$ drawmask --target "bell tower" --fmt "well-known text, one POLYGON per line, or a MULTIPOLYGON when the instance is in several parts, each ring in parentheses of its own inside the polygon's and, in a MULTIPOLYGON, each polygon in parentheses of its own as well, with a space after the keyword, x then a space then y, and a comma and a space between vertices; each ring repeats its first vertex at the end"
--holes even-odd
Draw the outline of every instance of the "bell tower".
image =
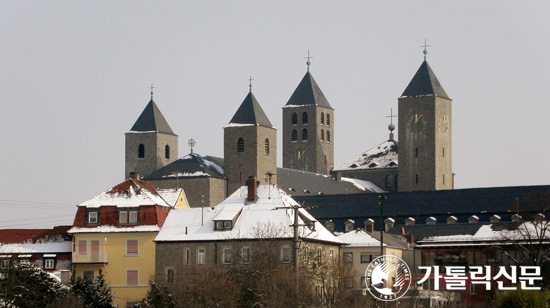
POLYGON ((282 108, 283 128, 283 167, 293 169, 322 174, 329 174, 334 167, 334 129, 335 125, 334 110, 325 97, 309 70, 310 58, 308 52, 307 72, 285 106, 282 108))
POLYGON ((398 99, 399 145, 399 165, 398 169, 399 191, 438 190, 453 189, 454 183, 452 168, 452 101, 443 88, 426 60, 427 49, 424 49, 424 61, 403 93, 398 99))

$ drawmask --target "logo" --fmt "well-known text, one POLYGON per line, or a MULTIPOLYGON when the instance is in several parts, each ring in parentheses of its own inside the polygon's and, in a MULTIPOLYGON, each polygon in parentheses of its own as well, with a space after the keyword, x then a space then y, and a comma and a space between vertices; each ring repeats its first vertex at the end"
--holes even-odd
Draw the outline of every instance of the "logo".
POLYGON ((383 301, 393 301, 398 299, 406 293, 411 283, 411 271, 407 264, 401 259, 394 256, 383 255, 371 261, 365 272, 365 278, 367 290, 376 298, 383 301))

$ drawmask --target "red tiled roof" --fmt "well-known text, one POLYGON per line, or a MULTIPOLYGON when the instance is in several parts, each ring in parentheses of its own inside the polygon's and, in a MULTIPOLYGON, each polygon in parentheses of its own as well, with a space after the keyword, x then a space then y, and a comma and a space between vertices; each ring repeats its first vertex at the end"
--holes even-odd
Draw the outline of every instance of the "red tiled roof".
POLYGON ((39 235, 49 230, 47 229, 4 229, 0 231, 0 243, 8 244, 17 243, 23 243, 30 240, 39 235))
MULTIPOLYGON (((139 180, 131 178, 115 186, 105 193, 110 194, 119 194, 124 193, 124 192, 129 190, 131 186, 136 187, 140 187, 138 188, 144 189, 155 195, 159 195, 157 193, 157 189, 158 189, 155 185, 149 182, 139 180)), ((137 194, 141 193, 137 189, 136 194, 137 194)))

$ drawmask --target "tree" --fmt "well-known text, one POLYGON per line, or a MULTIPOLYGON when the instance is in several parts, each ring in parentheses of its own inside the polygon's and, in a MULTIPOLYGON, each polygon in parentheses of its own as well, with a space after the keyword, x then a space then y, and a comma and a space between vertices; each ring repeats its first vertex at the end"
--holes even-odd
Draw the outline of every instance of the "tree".
POLYGON ((31 264, 26 263, 12 264, 9 268, 3 269, 0 278, 0 283, 2 292, 1 296, 0 307, 16 307, 20 308, 31 307, 45 307, 53 302, 56 298, 65 296, 70 289, 44 271, 31 264))
POLYGON ((114 306, 112 304, 113 298, 110 287, 106 284, 104 280, 104 276, 100 269, 99 276, 94 278, 88 277, 80 277, 73 283, 71 287, 74 294, 84 302, 84 307, 91 308, 111 308, 114 306))
POLYGON ((150 288, 145 299, 141 303, 141 307, 148 308, 175 308, 176 304, 172 295, 166 286, 161 286, 153 282, 150 282, 150 288))
POLYGON ((513 290, 515 291, 510 291, 498 293, 497 298, 498 308, 533 308, 546 307, 548 298, 548 293, 538 291, 528 290, 513 290))

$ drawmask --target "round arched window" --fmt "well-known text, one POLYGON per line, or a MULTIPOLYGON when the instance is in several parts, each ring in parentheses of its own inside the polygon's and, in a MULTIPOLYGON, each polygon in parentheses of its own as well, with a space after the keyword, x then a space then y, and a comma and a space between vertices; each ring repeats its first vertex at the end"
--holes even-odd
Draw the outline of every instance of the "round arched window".
POLYGON ((171 146, 167 145, 165 147, 165 159, 170 159, 170 147, 171 146))
POLYGON ((291 137, 291 141, 297 141, 297 131, 295 128, 293 131, 292 129, 291 137))
POLYGON ((145 148, 143 144, 140 144, 138 148, 138 158, 144 158, 145 154, 145 148))
POLYGON ((303 129, 302 132, 302 141, 307 141, 308 139, 308 131, 307 129, 303 129))
POLYGON ((243 138, 239 138, 237 144, 237 152, 239 153, 243 153, 244 151, 244 140, 243 138))
POLYGON ((296 125, 298 121, 297 118, 298 117, 297 113, 293 113, 291 119, 291 123, 292 125, 296 125))
POLYGON ((307 112, 303 112, 302 117, 302 122, 303 124, 307 124, 308 122, 308 114, 307 112))

